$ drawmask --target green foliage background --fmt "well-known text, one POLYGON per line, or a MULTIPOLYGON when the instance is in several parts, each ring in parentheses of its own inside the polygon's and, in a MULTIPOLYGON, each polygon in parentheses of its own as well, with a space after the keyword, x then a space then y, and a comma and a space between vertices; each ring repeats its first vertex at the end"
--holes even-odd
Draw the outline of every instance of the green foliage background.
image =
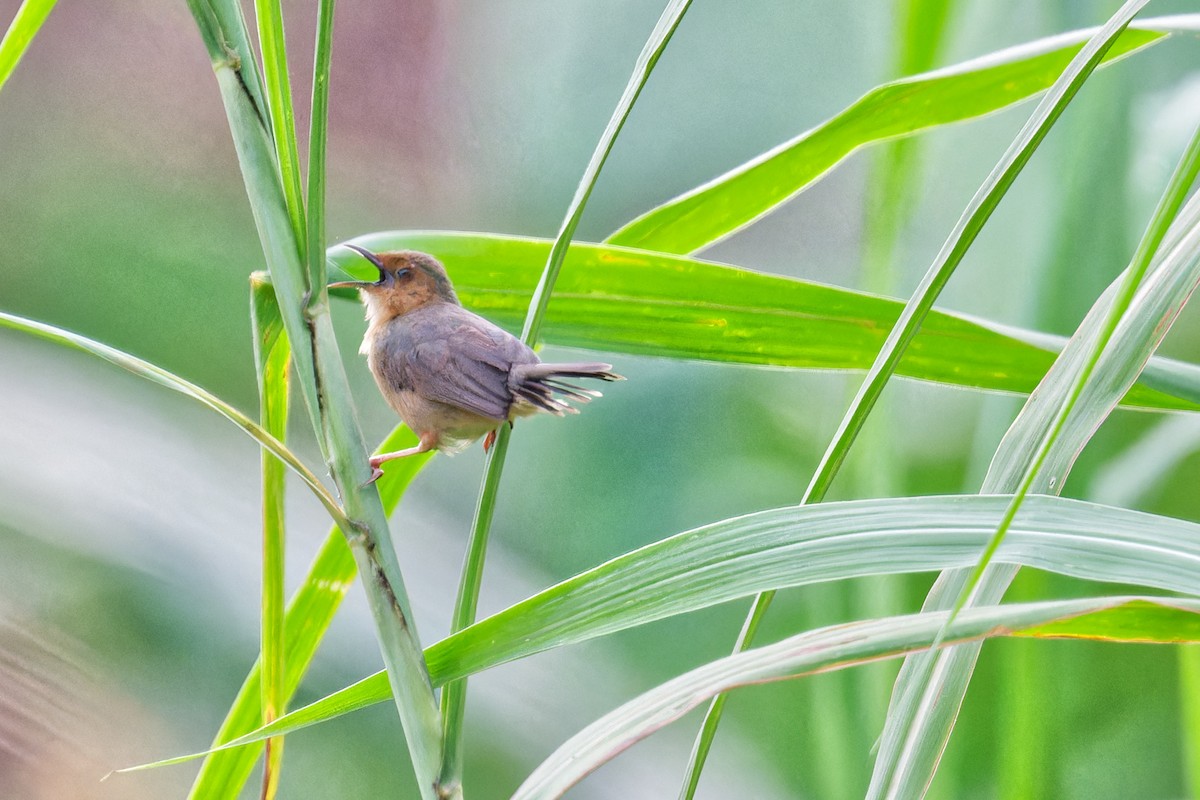
MULTIPOLYGON (((8 334, 0 336, 0 621, 0 646, 53 686, 71 713, 13 726, 41 757, 30 782, 69 781, 75 797, 182 796, 193 774, 189 767, 93 782, 110 768, 205 747, 257 650, 258 478, 254 448, 201 410, 78 355, 8 334), (69 728, 77 739, 64 754, 54 745, 69 728), (58 663, 76 664, 85 679, 68 679, 58 663)), ((142 356, 249 410, 257 405, 246 277, 263 263, 220 100, 193 22, 183 5, 124 4, 101 13, 63 3, 0 95, 0 302, 5 310, 61 326, 142 356)), ((444 228, 551 237, 658 7, 617 2, 339 8, 331 91, 328 232, 332 242, 375 230, 444 228)), ((609 558, 698 524, 797 501, 857 381, 855 376, 614 356, 629 379, 575 420, 534 420, 517 428, 501 494, 482 604, 485 614, 609 558)), ((577 237, 598 241, 638 214, 825 120, 896 74, 894 5, 767 2, 695 5, 618 140, 577 237)), ((1124 266, 1194 120, 1196 42, 1181 38, 1096 74, 1003 203, 939 305, 994 321, 1068 335, 1099 292, 1124 266)), ((1177 653, 1167 648, 1002 640, 988 645, 931 797, 1168 797, 1187 792, 1177 653)), ((855 156, 773 216, 703 255, 772 273, 906 296, 967 201, 1029 112, 1025 107, 926 135, 900 200, 908 217, 891 254, 871 272, 869 198, 877 154, 855 156)), ((467 780, 473 797, 504 797, 561 740, 628 696, 728 651, 745 609, 735 602, 494 670, 473 681, 467 780)), ((753 774, 759 795, 845 797, 863 794, 895 666, 885 665, 737 692, 703 786, 714 797, 753 774)), ((972 492, 1020 400, 899 381, 890 388, 833 492, 839 497, 972 492)), ((1072 474, 1065 494, 1197 520, 1195 421, 1123 411, 1107 421, 1072 474)), ((436 458, 406 495, 393 529, 426 644, 444 635, 482 458, 475 450, 457 459, 436 458)), ((393 708, 381 705, 289 738, 281 796, 292 798, 411 792, 393 708)), ((1116 3, 956 3, 938 66, 1103 20, 1116 3)), ((768 615, 763 641, 832 622, 917 610, 930 581, 919 576, 786 590, 768 615)), ((652 738, 579 787, 579 796, 660 796, 675 791, 695 722, 652 738)), ((364 603, 352 594, 298 699, 312 700, 380 668, 364 603)), ((318 505, 296 490, 290 498, 289 589, 327 527, 318 505)), ((359 359, 347 364, 367 439, 378 440, 395 424, 359 359)), ((1087 584, 1025 570, 1010 598, 1087 594, 1087 584)), ((1193 362, 1200 331, 1186 313, 1163 352, 1193 362)), ((355 306, 334 301, 345 352, 353 354, 362 326, 355 306)), ((314 14, 288 7, 289 37, 307 45, 314 14)), ((319 464, 307 426, 295 423, 292 447, 319 464)))

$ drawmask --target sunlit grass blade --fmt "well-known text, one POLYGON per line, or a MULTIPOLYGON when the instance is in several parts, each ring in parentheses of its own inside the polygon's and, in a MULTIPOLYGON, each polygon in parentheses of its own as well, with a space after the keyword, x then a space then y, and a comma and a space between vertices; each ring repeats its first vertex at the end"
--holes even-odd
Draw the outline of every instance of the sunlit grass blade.
MULTIPOLYGON (((429 647, 426 655, 433 681, 438 685, 514 660, 765 591, 859 577, 929 571, 972 562, 992 531, 1009 498, 1004 496, 962 495, 956 496, 862 500, 787 507, 734 518, 675 535, 619 557, 551 587, 429 647)), ((1149 587, 1200 596, 1200 524, 1079 501, 1034 496, 999 553, 1002 560, 1078 578, 1149 587)), ((389 698, 386 676, 380 673, 233 742, 243 743, 294 730, 389 698)))
MULTIPOLYGON (((699 667, 636 697, 604 716, 561 745, 518 789, 512 800, 549 800, 559 797, 595 769, 645 737, 675 721, 713 695, 742 686, 795 678, 904 655, 937 645, 938 633, 948 620, 948 612, 926 612, 921 614, 849 623, 802 633, 771 645, 736 654, 699 667)), ((950 625, 941 641, 942 645, 1006 635, 1051 636, 1146 642, 1197 642, 1200 638, 1200 601, 1131 597, 1103 597, 969 609, 950 625)))
POLYGON ((354 415, 354 407, 326 301, 323 260, 315 261, 315 276, 302 256, 306 244, 292 223, 270 132, 265 125, 264 109, 245 81, 244 65, 254 61, 249 49, 230 52, 230 43, 245 42, 245 22, 237 0, 188 0, 214 68, 250 202, 287 334, 292 343, 298 385, 318 442, 354 527, 344 531, 359 567, 422 799, 434 800, 441 764, 442 736, 440 714, 427 673, 417 631, 387 521, 377 491, 368 484, 367 449, 354 415))
MULTIPOLYGON (((1034 492, 1060 492, 1074 460, 1113 406, 1113 400, 1132 383, 1200 281, 1200 199, 1194 196, 1181 210, 1169 230, 1165 229, 1195 176, 1198 143, 1194 140, 1164 196, 1130 269, 1099 299, 1043 384, 1041 391, 1030 400, 1001 443, 982 491, 1012 491, 1024 485, 1034 492), (1150 272, 1132 298, 1122 295, 1122 288, 1151 254, 1150 272), (1117 323, 1111 309, 1119 303, 1125 313, 1117 323), (1077 397, 1072 415, 1064 414, 1073 394, 1077 397), (1093 380, 1083 383, 1089 363, 1094 366, 1093 380), (1102 353, 1095 348, 1106 338, 1111 343, 1102 353)), ((882 792, 889 775, 894 786, 928 780, 955 717, 979 650, 971 646, 938 654, 936 664, 923 665, 920 659, 906 663, 898 679, 873 781, 882 792), (904 749, 911 753, 903 770, 898 763, 904 749)), ((932 608, 950 608, 971 590, 979 603, 997 602, 1013 578, 1014 570, 1004 565, 983 572, 978 566, 972 572, 942 574, 926 604, 932 608)))
POLYGON ((291 469, 311 490, 337 524, 349 526, 349 522, 335 498, 311 471, 282 443, 244 414, 218 397, 174 374, 129 354, 77 334, 43 323, 25 319, 5 312, 0 312, 0 326, 23 332, 54 343, 96 356, 127 371, 198 401, 227 419, 291 469))
POLYGON ((1183 759, 1185 766, 1187 797, 1200 797, 1200 650, 1193 648, 1180 648, 1178 655, 1178 667, 1180 679, 1180 709, 1183 749, 1183 759))
MULTIPOLYGON (((545 323, 543 339, 554 344, 613 352, 730 363, 830 370, 867 369, 903 310, 902 301, 700 260, 575 241, 569 248, 545 323)), ((1028 393, 1047 372, 1064 340, 1047 335, 996 325, 942 311, 931 311, 897 366, 897 374, 921 380, 1007 392, 1028 393)), ((463 304, 512 331, 517 331, 551 246, 549 240, 475 233, 399 231, 374 233, 353 241, 371 250, 415 249, 436 254, 447 266, 463 304)), ((1200 410, 1200 367, 1161 359, 1152 360, 1145 383, 1129 393, 1125 403, 1138 408, 1200 410)), ((329 262, 344 271, 357 272, 364 263, 348 249, 337 245, 328 251, 329 262)))
POLYGON ((57 0, 24 0, 18 10, 0 43, 0 90, 2 88, 53 8, 57 0))
POLYGON ((256 0, 255 7, 259 40, 263 61, 263 77, 266 90, 272 137, 288 212, 297 242, 307 243, 304 205, 301 190, 301 171, 299 157, 281 4, 280 0, 256 0))
POLYGON ((315 283, 324 275, 325 239, 325 189, 327 150, 329 88, 332 49, 332 34, 335 0, 319 0, 312 89, 306 205, 307 209, 306 226, 307 239, 306 258, 311 283, 315 283))
MULTIPOLYGON (((522 341, 531 346, 537 346, 547 310, 572 239, 600 173, 628 116, 676 29, 691 4, 691 0, 669 0, 638 58, 629 80, 598 142, 578 184, 559 231, 546 258, 545 265, 531 298, 521 332, 522 341)), ((475 621, 487 543, 509 439, 509 428, 502 425, 487 462, 474 518, 452 621, 452 633, 461 630, 475 621)), ((445 744, 441 791, 460 791, 463 765, 463 727, 467 684, 465 680, 449 683, 443 690, 441 700, 445 744)))
MULTIPOLYGON (((642 215, 610 236, 607 242, 682 255, 700 250, 746 227, 822 177, 837 164, 861 147, 988 114, 1049 89, 1081 46, 1097 29, 1087 29, 1054 36, 978 58, 949 68, 888 83, 871 90, 844 111, 811 130, 642 215)), ((1150 19, 1125 32, 1107 54, 1108 62, 1162 40, 1170 32, 1193 32, 1200 27, 1200 15, 1150 19)))
MULTIPOLYGON (((293 696, 338 608, 357 576, 357 567, 340 530, 334 527, 329 532, 287 608, 284 624, 285 676, 285 703, 293 696)), ((236 796, 248 779, 261 750, 260 744, 239 748, 214 751, 205 761, 189 795, 192 800, 218 800, 236 796)), ((261 659, 251 669, 214 741, 214 745, 229 741, 256 729, 260 724, 261 659)), ((376 483, 387 514, 393 511, 410 482, 430 458, 429 454, 402 460, 389 468, 376 483)), ((380 445, 377 452, 393 451, 416 444, 416 437, 406 427, 400 426, 380 445)), ((386 698, 391 695, 385 674, 379 673, 386 698)))
MULTIPOLYGON (((268 724, 286 711, 284 628, 284 573, 286 516, 285 511, 285 474, 281 464, 263 453, 261 469, 262 493, 262 518, 261 654, 262 672, 260 697, 263 723, 268 724)), ((260 419, 264 429, 283 442, 286 436, 288 412, 290 345, 285 333, 273 289, 256 274, 251 277, 251 315, 257 379, 260 402, 260 419)), ((276 795, 282 763, 284 739, 280 737, 266 741, 261 800, 272 800, 276 795)))

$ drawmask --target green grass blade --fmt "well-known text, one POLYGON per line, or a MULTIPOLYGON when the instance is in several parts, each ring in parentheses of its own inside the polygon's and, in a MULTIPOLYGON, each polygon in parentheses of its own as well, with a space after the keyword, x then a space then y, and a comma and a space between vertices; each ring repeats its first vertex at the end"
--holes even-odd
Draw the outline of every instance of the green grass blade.
POLYGON ((267 94, 267 105, 273 142, 288 212, 297 242, 306 243, 305 209, 302 202, 301 175, 283 21, 280 0, 256 0, 255 5, 259 39, 263 61, 263 73, 267 94))
MULTIPOLYGON (((1042 608, 1018 622, 1016 617, 994 618, 989 630, 994 635, 1008 635, 1032 638, 1083 638, 1114 642, 1156 643, 1175 644, 1200 641, 1199 601, 1150 597, 1102 597, 993 608, 975 608, 968 611, 968 615, 988 614, 992 611, 1021 614, 1038 606, 1042 608)), ((245 738, 250 744, 279 731, 292 732, 366 707, 381 700, 380 691, 384 676, 380 673, 365 679, 319 702, 298 710, 282 720, 245 738)), ((812 642, 813 653, 821 648, 815 642, 834 629, 849 634, 849 638, 860 643, 866 643, 865 630, 879 622, 878 630, 893 631, 913 616, 864 621, 806 632, 786 641, 812 642)), ((834 659, 831 664, 848 666, 874 658, 903 655, 913 648, 873 649, 848 660, 834 659)), ((185 763, 201 754, 192 754, 120 770, 130 772, 185 763)), ((692 708, 714 692, 735 688, 735 684, 722 684, 672 701, 689 700, 692 708)), ((730 665, 732 659, 752 661, 759 657, 749 654, 771 652, 772 646, 730 656, 701 668, 708 671, 718 664, 730 665)), ((944 617, 944 613, 926 612, 925 619, 931 626, 944 617)), ((613 723, 610 715, 588 728, 594 730, 613 723)), ((644 695, 624 706, 646 705, 644 695)), ((927 629, 923 640, 926 644, 933 639, 933 632, 927 629)), ((230 743, 226 746, 248 748, 249 744, 230 743)), ((599 755, 598 764, 615 753, 599 755)), ((952 636, 949 643, 962 640, 952 636)))
POLYGON ((634 70, 582 176, 546 262, 546 267, 535 291, 522 331, 522 339, 531 344, 538 342, 552 291, 556 283, 569 246, 600 172, 634 104, 640 95, 652 71, 691 4, 691 0, 669 0, 638 57, 634 70))
POLYGON ((326 302, 323 261, 317 262, 318 275, 310 274, 302 254, 304 242, 295 229, 279 178, 279 166, 265 118, 241 69, 253 61, 250 52, 229 52, 229 42, 245 41, 244 21, 236 0, 188 0, 210 54, 286 332, 292 344, 298 384, 323 454, 354 526, 344 530, 359 566, 422 798, 433 800, 441 762, 441 729, 440 718, 386 518, 377 491, 366 484, 369 475, 366 447, 354 416, 354 407, 326 302))
MULTIPOLYGON (((568 251, 544 328, 544 339, 555 344, 622 353, 719 362, 830 370, 867 369, 902 312, 903 302, 855 291, 746 270, 695 259, 575 241, 568 251)), ((946 384, 1028 394, 1049 369, 1065 340, 933 310, 897 366, 898 375, 946 384)), ((549 240, 475 233, 402 231, 370 234, 353 241, 372 250, 413 249, 434 253, 447 265, 463 304, 510 330, 517 332, 551 245, 549 240)), ((1157 358, 1151 362, 1146 381, 1131 390, 1125 401, 1131 407, 1200 410, 1200 368, 1157 358)), ((327 251, 331 265, 358 274, 363 261, 340 245, 327 251)))
MULTIPOLYGON (((286 711, 284 628, 285 474, 281 464, 264 453, 262 459, 262 521, 261 654, 262 672, 260 697, 263 723, 269 723, 286 711)), ((283 330, 281 315, 271 286, 256 275, 251 278, 251 310, 261 423, 266 430, 282 441, 286 438, 288 411, 288 380, 290 360, 290 344, 283 330)), ((267 741, 261 800, 272 800, 277 792, 282 760, 284 740, 280 737, 267 741)))
POLYGON ((325 191, 328 121, 329 86, 334 8, 335 0, 319 0, 312 89, 309 146, 309 168, 307 188, 307 262, 311 283, 315 284, 324 273, 325 235, 325 191))
MULTIPOLYGON (((907 258, 902 244, 922 203, 925 137, 911 136, 880 144, 867 153, 869 168, 864 197, 866 207, 857 288, 883 295, 895 295, 901 276, 900 266, 907 258)), ((881 729, 894 678, 893 666, 881 664, 857 670, 846 678, 846 695, 838 700, 824 692, 815 692, 796 718, 798 723, 823 732, 815 741, 821 751, 806 770, 815 793, 824 797, 853 795, 863 744, 881 729)), ((892 67, 884 74, 897 78, 927 72, 941 65, 951 23, 959 5, 951 0, 893 0, 891 30, 896 44, 892 67)), ((874 410, 875 422, 861 433, 856 445, 860 454, 843 476, 843 491, 849 497, 881 497, 898 495, 906 466, 892 432, 904 424, 896 412, 885 405, 874 410)), ((850 616, 857 619, 877 618, 894 613, 905 592, 903 575, 874 579, 871 592, 860 592, 847 585, 824 590, 840 594, 850 616)), ((685 775, 683 800, 694 798, 702 765, 704 739, 697 737, 689 775, 685 775)), ((853 395, 854 386, 849 385, 846 403, 853 395)))
MULTIPOLYGON (((1111 335, 1111 343, 1097 362, 1093 380, 1082 386, 1074 413, 1060 421, 1061 411, 1091 356, 1093 344, 1104 334, 1110 307, 1117 301, 1120 279, 1102 295, 1043 384, 1042 390, 1030 400, 1001 443, 983 487, 984 492, 1011 491, 1027 480, 1027 467, 1034 462, 1048 433, 1061 424, 1061 429, 1030 486, 1034 492, 1060 492, 1078 453, 1113 408, 1113 402, 1136 377, 1141 366, 1153 352, 1200 281, 1200 198, 1193 197, 1182 209, 1150 265, 1150 272, 1111 335)), ((902 669, 892 701, 895 712, 885 730, 879 757, 892 761, 903 746, 902 730, 920 713, 924 730, 909 735, 918 745, 919 764, 931 766, 946 737, 967 686, 978 650, 970 646, 938 654, 936 667, 909 661, 902 669), (924 673, 936 669, 933 680, 924 673)), ((1011 567, 999 566, 982 573, 975 590, 978 602, 990 603, 1001 597, 1016 572, 1011 567)), ((926 604, 931 608, 950 607, 974 573, 954 572, 941 575, 926 604)), ((1165 198, 1156 219, 1161 222, 1182 195, 1192 168, 1183 166, 1196 156, 1193 151, 1183 161, 1165 198)), ((1140 251, 1153 244, 1157 222, 1151 225, 1140 251)), ((881 776, 892 771, 886 762, 876 769, 881 776)))
POLYGON ((792 636, 781 642, 711 662, 650 690, 600 718, 564 744, 535 770, 513 796, 513 800, 550 800, 558 797, 594 770, 645 737, 675 721, 709 697, 742 686, 795 678, 918 652, 927 648, 1006 635, 1050 636, 1056 629, 1069 638, 1095 636, 1113 641, 1165 642, 1195 642, 1200 634, 1200 601, 1131 597, 1104 597, 974 608, 947 627, 947 612, 933 612, 832 626, 792 636), (939 644, 938 631, 945 626, 946 634, 939 644))
MULTIPOLYGON (((285 702, 293 696, 338 608, 357 575, 356 564, 340 530, 331 529, 311 565, 305 578, 290 601, 285 617, 285 702)), ((259 744, 240 748, 214 751, 205 761, 189 795, 192 800, 218 800, 237 796, 248 779, 263 745, 259 744)), ((261 720, 260 703, 261 659, 251 669, 214 741, 214 747, 258 728, 261 720)), ((429 459, 429 454, 402 460, 390 468, 376 483, 387 514, 393 511, 411 481, 429 459)), ((386 452, 414 445, 417 438, 405 427, 399 426, 380 446, 377 452, 386 452)), ((390 695, 386 674, 379 673, 386 700, 390 695)))
MULTIPOLYGON (((610 243, 680 254, 695 252, 737 232, 800 192, 861 147, 992 113, 1043 91, 1050 87, 1085 41, 1095 33, 1095 28, 1062 34, 998 52, 942 70, 887 83, 873 89, 841 113, 813 129, 644 214, 608 237, 610 243)), ((1151 19, 1126 32, 1108 53, 1109 62, 1162 40, 1171 32, 1194 32, 1200 25, 1200 15, 1151 19)))
POLYGON ((1186 796, 1192 798, 1200 798, 1200 650, 1193 648, 1180 648, 1178 655, 1181 706, 1180 707, 1183 749, 1187 792, 1186 796))
MULTIPOLYGON (((1119 280, 1114 299, 1104 314, 1098 334, 1086 343, 1083 365, 1074 375, 1055 416, 1029 460, 1009 508, 951 610, 950 619, 967 604, 991 558, 1050 454, 1076 404, 1116 331, 1117 326, 1132 304, 1135 293, 1151 266, 1151 262, 1167 234, 1200 170, 1200 130, 1198 128, 1171 178, 1133 257, 1131 264, 1119 280)), ((1135 358, 1141 354, 1134 350, 1135 358)))
POLYGON ((71 332, 4 312, 0 312, 0 326, 23 332, 54 343, 96 356, 138 376, 194 399, 227 419, 291 469, 312 491, 337 524, 350 525, 349 521, 330 492, 302 462, 281 442, 240 411, 216 396, 176 375, 127 353, 71 332))
POLYGON ((53 8, 57 0, 24 0, 18 10, 4 36, 0 41, 0 90, 2 88, 53 8))
MULTIPOLYGON (((451 623, 451 633, 458 632, 475 622, 491 525, 509 442, 509 426, 502 426, 487 458, 480 491, 474 513, 451 623)), ((440 781, 441 787, 451 787, 461 795, 464 760, 465 713, 468 686, 465 678, 445 684, 439 697, 445 746, 442 775, 440 781)))
MULTIPOLYGON (((437 685, 508 662, 765 591, 860 577, 930 571, 973 562, 1006 506, 1007 496, 963 495, 846 501, 775 509, 726 520, 672 536, 617 558, 549 588, 430 647, 426 654, 432 678, 437 685)), ((1200 596, 1200 524, 1057 497, 1033 496, 1000 552, 1002 560, 1083 579, 1135 585, 1200 596)), ((240 744, 312 724, 388 698, 387 678, 380 673, 238 740, 240 744)))
MULTIPOLYGON (((1110 20, 1079 51, 1046 94, 964 211, 935 260, 918 285, 873 362, 825 452, 802 498, 802 503, 818 503, 823 500, 856 438, 891 377, 895 374, 902 355, 912 342, 940 293, 993 212, 1066 107, 1120 35, 1125 26, 1110 20)), ((697 751, 701 757, 711 744, 721 715, 721 707, 714 704, 706 717, 697 751)), ((756 599, 749 618, 761 616, 772 596, 769 592, 756 599)), ((738 650, 749 645, 750 639, 742 636, 736 644, 738 650)), ((1147 0, 1130 0, 1144 4, 1147 0)))
MULTIPOLYGON (((638 58, 630 78, 581 178, 558 233, 552 245, 528 308, 520 337, 531 346, 537 345, 550 300, 576 229, 601 171, 628 116, 676 29, 691 4, 691 0, 669 0, 638 58)), ((462 629, 475 620, 488 537, 509 440, 509 428, 501 426, 493 451, 487 462, 452 621, 452 633, 462 629)), ((464 722, 467 684, 465 680, 449 683, 443 690, 441 701, 445 746, 441 790, 461 793, 464 722)))
POLYGON ((928 71, 934 68, 947 44, 946 32, 955 11, 956 0, 898 0, 895 5, 897 10, 900 48, 896 59, 899 76, 907 76, 928 71))

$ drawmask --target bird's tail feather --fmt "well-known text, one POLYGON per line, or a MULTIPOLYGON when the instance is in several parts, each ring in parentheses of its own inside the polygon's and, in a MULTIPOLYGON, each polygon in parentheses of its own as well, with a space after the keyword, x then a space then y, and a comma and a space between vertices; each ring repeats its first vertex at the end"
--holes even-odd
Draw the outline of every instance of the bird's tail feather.
POLYGON ((588 403, 592 398, 601 396, 600 392, 583 388, 558 379, 563 377, 580 378, 590 378, 608 381, 625 380, 622 376, 612 373, 610 364, 581 362, 553 364, 542 363, 519 366, 512 371, 513 391, 516 396, 536 407, 558 416, 579 412, 563 399, 554 395, 557 394, 579 403, 588 403))
POLYGON ((523 365, 519 368, 523 378, 537 380, 560 377, 591 378, 607 381, 617 381, 625 379, 621 376, 611 372, 612 365, 604 363, 585 362, 575 363, 542 363, 527 365, 523 365))

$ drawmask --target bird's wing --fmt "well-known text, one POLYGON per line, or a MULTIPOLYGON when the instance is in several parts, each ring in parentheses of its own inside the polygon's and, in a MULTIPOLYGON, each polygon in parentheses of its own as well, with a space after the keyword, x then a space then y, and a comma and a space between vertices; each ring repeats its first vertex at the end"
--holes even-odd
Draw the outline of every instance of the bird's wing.
POLYGON ((519 340, 483 319, 459 307, 440 304, 429 313, 414 312, 410 314, 402 334, 389 337, 386 362, 397 368, 396 383, 424 397, 464 409, 488 418, 502 420, 507 418, 513 398, 509 383, 509 374, 514 364, 536 362, 537 356, 519 340))

